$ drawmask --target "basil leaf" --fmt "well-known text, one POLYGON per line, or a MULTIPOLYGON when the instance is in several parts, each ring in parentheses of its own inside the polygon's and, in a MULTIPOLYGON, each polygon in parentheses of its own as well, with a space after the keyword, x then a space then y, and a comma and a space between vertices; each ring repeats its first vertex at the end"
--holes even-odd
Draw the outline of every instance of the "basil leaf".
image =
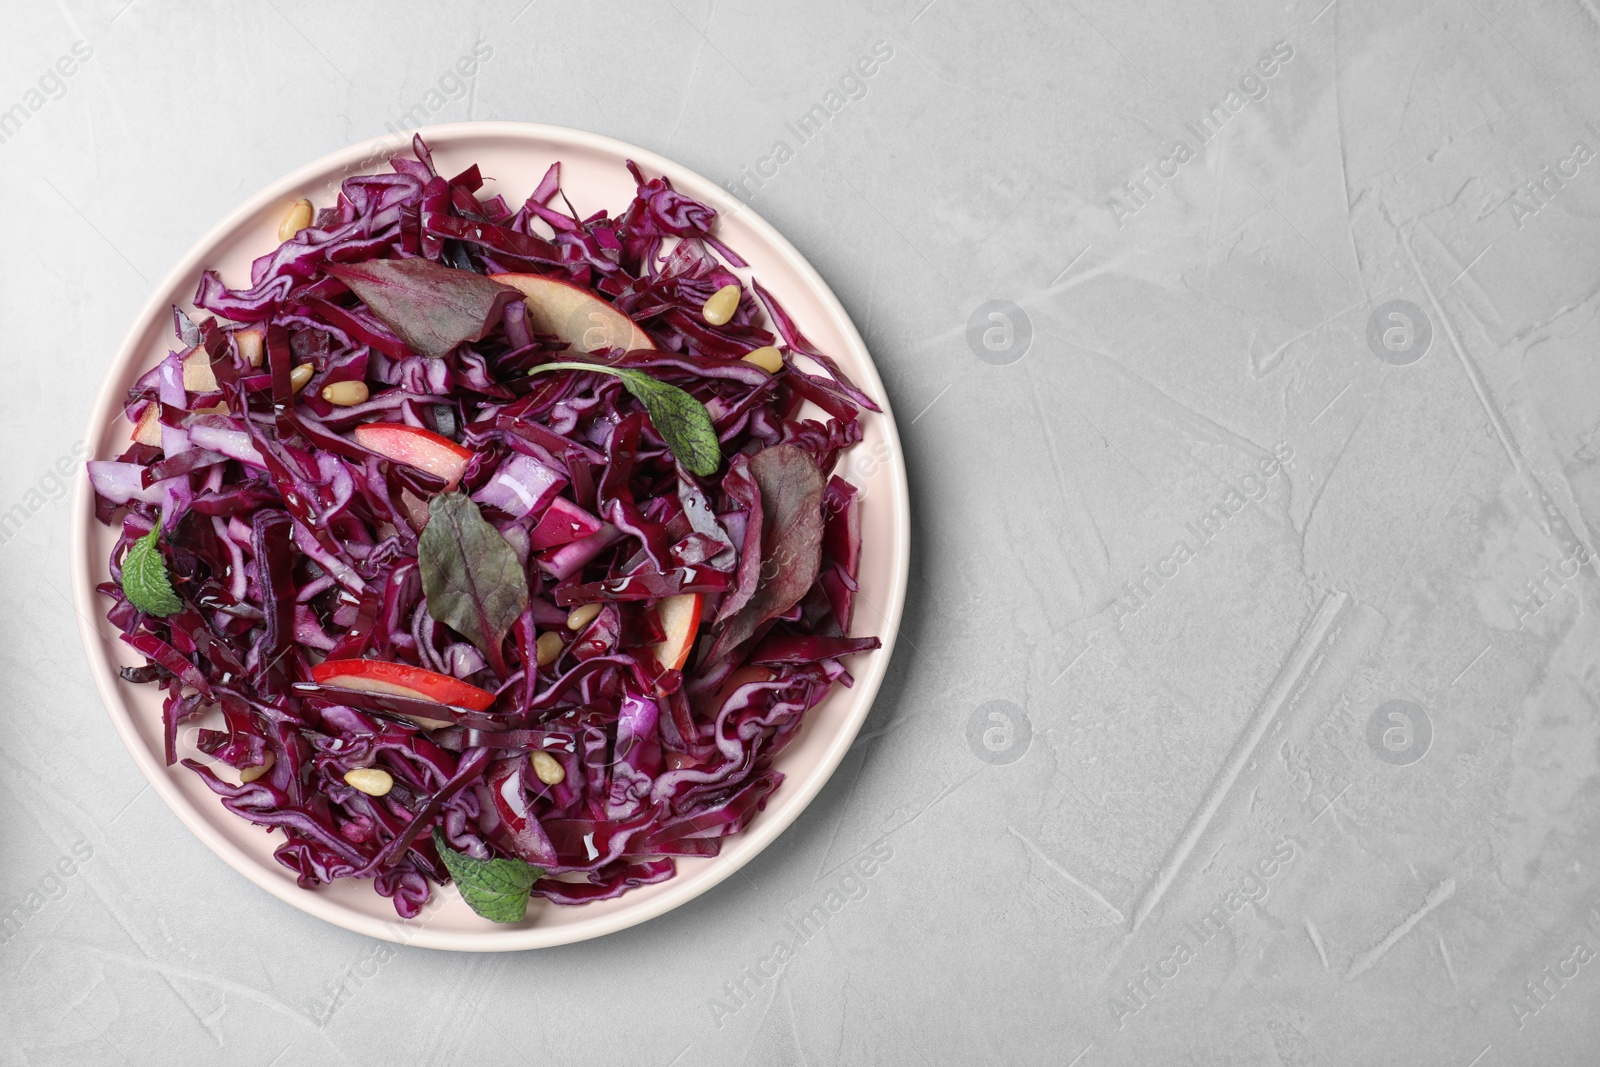
POLYGON ((345 284, 412 350, 428 358, 442 358, 462 342, 483 338, 500 320, 506 304, 523 297, 519 291, 470 271, 449 268, 423 258, 413 258, 324 265, 324 272, 345 284))
POLYGON ((121 583, 125 596, 137 608, 146 614, 165 618, 183 610, 183 603, 173 590, 158 543, 160 530, 159 525, 146 535, 134 542, 123 558, 121 583))
POLYGON ((653 425, 675 456, 690 472, 703 477, 715 474, 721 463, 720 443, 712 420, 704 405, 683 389, 652 377, 642 371, 599 364, 572 362, 556 362, 533 368, 529 375, 551 370, 581 370, 614 375, 645 408, 653 425))
POLYGON ((428 521, 419 539, 418 553, 422 585, 430 616, 464 635, 483 652, 502 679, 508 676, 502 648, 506 635, 528 605, 527 579, 516 553, 499 531, 483 518, 476 504, 462 492, 443 492, 430 499, 428 521))
POLYGON ((498 858, 489 860, 480 860, 451 849, 446 843, 441 832, 436 828, 433 833, 433 841, 438 853, 466 903, 476 914, 493 922, 506 923, 518 922, 525 918, 531 888, 536 880, 543 876, 544 870, 519 859, 498 858))

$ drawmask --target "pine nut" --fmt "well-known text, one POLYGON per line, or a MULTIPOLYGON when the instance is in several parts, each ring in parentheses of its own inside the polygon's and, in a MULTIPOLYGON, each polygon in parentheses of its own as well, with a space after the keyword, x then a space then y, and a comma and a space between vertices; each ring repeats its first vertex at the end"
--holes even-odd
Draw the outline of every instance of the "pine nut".
POLYGON ((570 612, 567 621, 567 626, 570 630, 578 631, 589 625, 598 615, 601 610, 601 604, 586 604, 575 608, 570 612))
POLYGON ((550 666, 560 657, 564 649, 563 643, 559 635, 554 632, 547 632, 539 636, 536 643, 536 654, 538 666, 542 668, 550 666))
POLYGON ((301 199, 290 208, 281 221, 278 231, 278 235, 280 242, 288 241, 312 223, 313 207, 309 200, 301 199))
POLYGON ((241 355, 251 368, 258 368, 262 365, 263 357, 263 333, 258 330, 245 330, 234 333, 234 337, 241 355))
POLYGON ((264 761, 261 765, 249 766, 241 769, 239 777, 242 785, 256 781, 270 772, 275 763, 275 754, 269 749, 264 752, 264 761))
POLYGON ((772 374, 783 368, 784 364, 781 354, 776 347, 768 346, 754 350, 742 357, 743 361, 750 363, 772 374))
POLYGON ((336 406, 354 406, 366 402, 369 397, 369 389, 363 381, 350 380, 331 383, 321 390, 321 399, 336 406))
POLYGON ((298 393, 311 379, 316 371, 312 364, 307 363, 298 365, 291 370, 290 379, 292 391, 298 393))
POLYGON ((708 299, 703 308, 703 317, 707 323, 717 326, 725 325, 731 320, 738 307, 742 292, 738 284, 731 284, 721 288, 708 299))
POLYGON ((565 772, 561 763, 544 751, 535 750, 531 753, 530 760, 535 773, 539 780, 545 784, 551 786, 559 785, 564 781, 565 772))
POLYGON ((389 794, 395 782, 389 772, 378 768, 356 768, 346 772, 344 778, 346 784, 357 790, 370 796, 379 797, 389 794))

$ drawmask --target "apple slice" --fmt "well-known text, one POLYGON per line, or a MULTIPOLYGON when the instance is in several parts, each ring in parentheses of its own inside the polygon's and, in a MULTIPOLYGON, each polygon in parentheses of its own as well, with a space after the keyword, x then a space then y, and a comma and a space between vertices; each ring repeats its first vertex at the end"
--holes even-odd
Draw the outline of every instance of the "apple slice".
POLYGON ((159 402, 152 401, 145 408, 131 436, 133 441, 155 447, 161 447, 162 443, 161 425, 159 421, 160 407, 159 402))
POLYGON ((354 436, 360 445, 393 461, 417 468, 445 479, 447 489, 455 489, 475 453, 433 432, 404 424, 379 422, 359 425, 354 428, 354 436))
MULTIPOLYGON (((131 435, 131 439, 140 443, 157 447, 162 447, 162 425, 159 420, 160 410, 159 402, 152 401, 142 413, 131 435)), ((208 407, 193 409, 195 414, 228 414, 230 409, 224 401, 208 407)))
POLYGON ((209 393, 218 391, 219 386, 211 366, 209 355, 203 347, 196 347, 182 362, 183 383, 186 391, 193 393, 209 393))
POLYGON ((485 711, 495 700, 494 694, 449 676, 406 664, 366 659, 327 660, 312 668, 312 678, 319 684, 425 700, 462 707, 475 711, 485 711))
POLYGON ((699 629, 704 600, 701 594, 680 594, 663 598, 657 606, 657 616, 666 637, 650 647, 657 661, 666 670, 681 670, 688 658, 699 629))
POLYGON ((264 351, 264 331, 257 329, 239 330, 233 335, 240 354, 251 368, 258 368, 262 366, 264 351))
POLYGON ((537 332, 554 335, 568 343, 575 352, 588 353, 620 348, 625 350, 654 349, 654 344, 639 326, 608 302, 581 287, 559 279, 532 274, 506 273, 489 276, 491 280, 514 287, 525 294, 530 328, 537 332))

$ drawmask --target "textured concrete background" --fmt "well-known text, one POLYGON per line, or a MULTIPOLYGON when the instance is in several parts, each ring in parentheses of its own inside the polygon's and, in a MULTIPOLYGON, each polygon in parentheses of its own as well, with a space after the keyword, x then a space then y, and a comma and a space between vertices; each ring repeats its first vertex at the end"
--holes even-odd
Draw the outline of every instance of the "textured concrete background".
POLYGON ((1600 108, 1596 104, 1600 14, 1592 0, 1211 0, 1204 2, 873 0, 863 3, 346 3, 11 3, 0 58, 0 155, 0 344, 6 375, 0 564, 7 699, 0 735, 0 1063, 1011 1064, 1590 1064, 1600 1057, 1600 927, 1595 520, 1600 511, 1600 108), (893 669, 862 738, 816 804, 738 879, 642 928, 558 950, 484 958, 395 948, 320 923, 258 891, 203 849, 145 787, 91 690, 68 602, 64 483, 93 387, 150 285, 215 220, 279 173, 386 127, 472 118, 529 119, 599 131, 647 146, 742 190, 830 279, 872 347, 902 422, 916 527, 913 591, 893 669), (834 891, 846 904, 772 977, 758 976, 788 924, 834 891), (481 40, 494 50, 468 82, 449 72, 481 40), (791 127, 820 103, 827 128, 803 141, 791 127), (877 847, 869 878, 844 865, 877 847))

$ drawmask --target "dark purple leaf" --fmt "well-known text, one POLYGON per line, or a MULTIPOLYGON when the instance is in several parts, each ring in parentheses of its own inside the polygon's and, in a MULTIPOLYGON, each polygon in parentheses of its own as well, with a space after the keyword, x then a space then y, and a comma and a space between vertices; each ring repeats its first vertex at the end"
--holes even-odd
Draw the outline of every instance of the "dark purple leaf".
POLYGON ((380 260, 325 266, 324 271, 350 288, 376 316, 415 352, 431 358, 442 358, 462 343, 481 339, 498 324, 507 304, 522 297, 517 290, 468 271, 449 268, 423 258, 380 260))
POLYGON ((707 658, 712 663, 748 641, 764 623, 790 610, 815 582, 820 561, 823 528, 822 503, 825 487, 823 476, 809 453, 787 444, 767 448, 750 457, 749 472, 760 492, 762 523, 760 583, 748 602, 730 618, 714 642, 707 658))
POLYGON ((424 593, 431 617, 459 631, 483 652, 502 679, 508 676, 502 648, 507 634, 528 605, 528 582, 515 552, 498 530, 483 518, 476 504, 465 494, 449 492, 436 495, 429 501, 429 519, 418 541, 418 555, 424 593))

